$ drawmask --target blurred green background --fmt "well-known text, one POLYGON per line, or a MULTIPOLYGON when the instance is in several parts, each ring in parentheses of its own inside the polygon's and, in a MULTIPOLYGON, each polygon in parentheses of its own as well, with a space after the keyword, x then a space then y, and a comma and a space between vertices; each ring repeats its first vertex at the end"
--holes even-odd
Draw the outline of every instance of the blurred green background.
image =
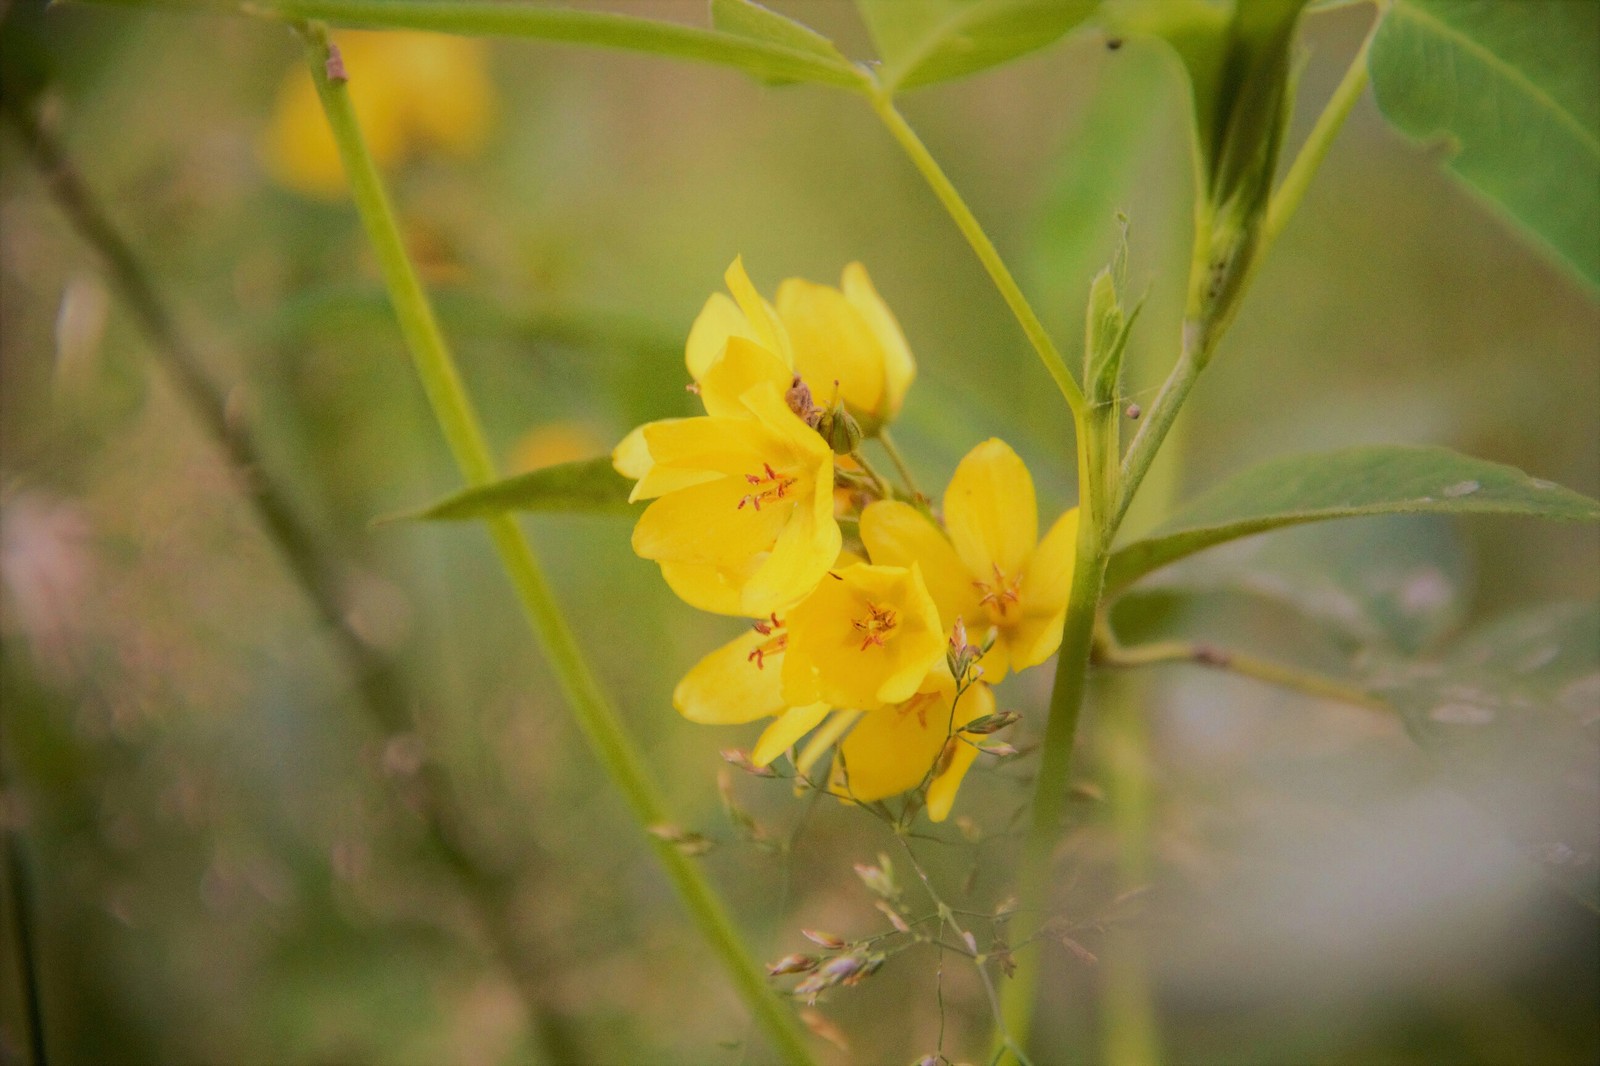
MULTIPOLYGON (((348 202, 307 199, 272 182, 257 151, 281 81, 300 61, 292 35, 269 23, 15 3, 4 11, 7 68, 47 71, 40 113, 145 262, 241 423, 337 564, 334 591, 354 630, 398 671, 417 732, 386 736, 364 712, 348 671, 90 249, 72 232, 10 126, 0 141, 0 570, 3 574, 3 817, 30 885, 47 1043, 55 1063, 746 1063, 766 1053, 570 720, 478 528, 369 524, 458 488, 348 202), (475 873, 463 879, 428 841, 419 794, 446 779, 475 873)), ((1031 464, 1047 518, 1074 499, 1070 419, 976 260, 917 176, 859 101, 815 88, 764 88, 732 72, 528 42, 496 41, 488 52, 498 114, 487 147, 468 161, 422 156, 392 170, 392 188, 495 446, 511 466, 560 443, 598 455, 638 421, 688 412, 681 339, 736 253, 767 293, 788 275, 834 282, 846 261, 862 260, 903 325, 921 368, 897 433, 926 486, 941 486, 969 446, 1000 435, 1031 464)), ((1156 787, 1154 889, 1133 928, 1146 944, 1170 1060, 1185 1063, 1581 1063, 1600 1054, 1600 919, 1549 886, 1387 717, 1175 667, 1139 687, 1156 787)), ((1138 523, 1243 464, 1289 452, 1373 442, 1441 443, 1600 496, 1600 312, 1593 298, 1440 168, 1441 149, 1409 144, 1386 127, 1363 99, 1195 395, 1138 523)), ((1183 86, 1170 57, 1146 41, 1111 51, 1089 30, 994 73, 915 94, 904 108, 994 237, 1073 362, 1089 280, 1116 248, 1118 209, 1130 216, 1132 286, 1150 295, 1134 338, 1130 399, 1147 403, 1175 349, 1191 217, 1183 86)), ((802 948, 802 926, 861 936, 884 927, 850 868, 890 845, 880 826, 827 800, 811 808, 780 783, 739 778, 738 800, 776 833, 805 826, 787 857, 739 842, 718 802, 718 751, 756 734, 687 724, 669 706, 675 678, 740 624, 689 610, 629 548, 625 519, 529 519, 561 600, 684 824, 725 842, 704 859, 763 959, 802 948)), ((1348 615, 1380 619, 1395 574, 1433 574, 1421 619, 1372 639, 1431 652, 1472 622, 1524 605, 1600 596, 1597 531, 1512 519, 1406 519, 1284 534, 1258 563, 1348 615)), ((907 1062, 932 1050, 940 1024, 932 953, 909 952, 821 1008, 850 1041, 832 1062, 907 1062)), ((1007 822, 1027 794, 1029 760, 974 772, 928 861, 950 891, 984 910, 1007 892, 1007 822)), ((1226 591, 1156 606, 1140 624, 1324 663, 1353 653, 1299 613, 1226 591)), ((1091 923, 1115 896, 1091 702, 1063 897, 1072 917, 1091 923)), ((1095 965, 1048 944, 1040 1062, 1096 1062, 1095 965)), ((1366 31, 1364 8, 1311 16, 1296 144, 1366 31)), ((946 1051, 980 1060, 988 1012, 971 974, 946 966, 946 1051)), ((0 1062, 29 1062, 12 886, 7 887, 0 1062)), ((862 56, 870 48, 847 3, 777 4, 862 56)), ((1039 731, 1049 671, 1033 671, 1000 689, 1039 731)), ((701 23, 702 4, 631 3, 626 12, 701 23)))

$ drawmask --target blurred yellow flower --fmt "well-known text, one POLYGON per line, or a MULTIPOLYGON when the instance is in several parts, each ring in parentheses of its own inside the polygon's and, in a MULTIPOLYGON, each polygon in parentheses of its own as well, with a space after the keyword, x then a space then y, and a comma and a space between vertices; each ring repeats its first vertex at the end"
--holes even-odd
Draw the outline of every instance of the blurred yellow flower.
POLYGON ((523 473, 549 466, 592 458, 605 454, 606 444, 591 426, 576 420, 562 420, 542 425, 524 434, 513 446, 506 464, 508 473, 513 474, 523 473))
POLYGON ((986 681, 998 682, 1008 670, 1020 670, 1041 663, 1058 649, 1072 582, 1078 519, 1076 507, 1065 512, 1039 542, 1035 493, 1031 476, 1019 456, 1004 442, 992 438, 971 450, 958 466, 944 497, 945 533, 914 507, 898 501, 876 501, 863 510, 860 527, 861 538, 873 563, 903 567, 918 564, 946 630, 960 617, 969 632, 980 634, 993 625, 999 638, 982 661, 986 681))
MULTIPOLYGON (((409 156, 434 151, 466 158, 482 149, 494 120, 497 98, 487 70, 487 48, 481 40, 411 32, 348 32, 337 34, 351 100, 373 158, 381 166, 390 166, 409 156)), ((274 180, 307 195, 330 199, 341 197, 346 187, 338 152, 308 73, 299 67, 287 73, 280 86, 274 111, 260 144, 262 158, 274 180)))

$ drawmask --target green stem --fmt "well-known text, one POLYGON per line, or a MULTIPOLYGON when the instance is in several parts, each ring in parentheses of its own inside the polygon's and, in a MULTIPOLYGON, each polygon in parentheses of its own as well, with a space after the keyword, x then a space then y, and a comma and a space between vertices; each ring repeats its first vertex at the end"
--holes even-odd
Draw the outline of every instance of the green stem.
MULTIPOLYGON (((405 339, 437 420, 461 472, 470 485, 484 484, 497 476, 494 460, 453 360, 406 250, 379 175, 367 150, 343 81, 329 77, 330 49, 324 27, 314 24, 300 27, 306 43, 306 57, 349 180, 352 195, 375 252, 405 339)), ((668 824, 665 806, 616 713, 602 693, 528 543, 511 517, 500 516, 484 520, 530 625, 542 645, 565 696, 600 763, 620 790, 642 828, 668 824)), ((739 992, 786 1063, 805 1064, 813 1062, 792 1012, 780 1002, 743 944, 727 912, 699 868, 669 841, 650 835, 651 844, 697 926, 727 970, 739 992)))
POLYGON ((880 92, 870 97, 874 110, 930 186, 976 254, 1065 399, 1076 420, 1080 422, 1086 405, 1082 390, 988 236, 959 193, 918 136, 895 107, 891 96, 880 92))
POLYGON ((1197 641, 1168 641, 1125 647, 1104 642, 1096 648, 1095 662, 1109 667, 1130 668, 1167 663, 1186 663, 1234 673, 1319 698, 1330 699, 1387 712, 1388 705, 1363 689, 1320 674, 1197 641))
POLYGON ((871 481, 874 490, 880 499, 887 500, 895 499, 896 495, 893 488, 887 480, 862 454, 861 449, 858 447, 849 453, 851 459, 856 462, 871 481))
MULTIPOLYGON (((1047 723, 1019 876, 1019 908, 1022 913, 1043 914, 1048 904, 1053 853, 1067 804, 1072 752, 1084 696, 1096 614, 1102 591, 1107 557, 1107 544, 1100 534, 1100 524, 1091 513, 1080 518, 1075 567, 1049 707, 1047 723)), ((1027 952, 1017 957, 1018 969, 1006 989, 1001 1003, 1016 1045, 1027 1047, 1039 982, 1040 952, 1027 952)), ((1084 466, 1084 453, 1080 451, 1080 472, 1084 466)))
POLYGON ((891 436, 886 426, 878 431, 877 439, 890 459, 912 499, 923 500, 927 499, 920 490, 913 473, 891 436))
POLYGON ((1375 22, 1297 155, 1281 184, 1270 200, 1258 259, 1270 248, 1299 206, 1315 174, 1325 159, 1335 139, 1369 83, 1368 56, 1377 28, 1375 22))
MULTIPOLYGON (((1107 789, 1107 804, 1116 833, 1118 894, 1132 892, 1148 884, 1150 878, 1153 802, 1150 770, 1146 691, 1133 676, 1102 675, 1096 678, 1096 706, 1105 709, 1098 740, 1107 789)), ((1160 1061, 1159 1026, 1148 974, 1144 931, 1115 923, 1107 931, 1106 949, 1102 954, 1102 1061, 1109 1066, 1149 1066, 1160 1061)))

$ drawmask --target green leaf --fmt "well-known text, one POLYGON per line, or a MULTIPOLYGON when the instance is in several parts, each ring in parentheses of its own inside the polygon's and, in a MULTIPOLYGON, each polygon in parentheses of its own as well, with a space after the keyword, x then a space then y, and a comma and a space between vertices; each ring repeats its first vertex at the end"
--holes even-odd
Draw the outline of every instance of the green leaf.
POLYGON ((1540 608, 1502 619, 1475 631, 1440 662, 1394 662, 1370 682, 1371 691, 1396 708, 1416 742, 1437 757, 1445 779, 1500 821, 1516 843, 1534 858, 1552 878, 1592 908, 1600 910, 1600 852, 1595 835, 1600 819, 1600 605, 1565 604, 1540 608))
MULTIPOLYGON (((1455 523, 1439 515, 1386 515, 1355 523, 1320 523, 1283 531, 1275 536, 1237 541, 1178 562, 1140 582, 1122 602, 1151 596, 1182 597, 1190 615, 1210 607, 1207 624, 1219 613, 1214 604, 1201 604, 1200 598, 1225 597, 1247 601, 1252 620, 1260 618, 1263 603, 1278 604, 1293 611, 1339 641, 1346 654, 1358 648, 1413 655, 1436 644, 1447 633, 1458 629, 1464 617, 1464 590, 1470 586, 1468 562, 1455 523)), ((1231 639, 1208 631, 1207 638, 1227 643, 1231 639)), ((1302 641, 1308 636, 1304 629, 1294 637, 1302 641)))
POLYGON ((711 18, 714 29, 798 52, 812 54, 831 64, 848 68, 852 65, 837 49, 833 42, 810 28, 750 0, 711 0, 711 18))
POLYGON ((1050 44, 1085 20, 1096 7, 1098 0, 856 0, 883 63, 880 81, 890 91, 913 88, 972 74, 1050 44))
POLYGON ((609 456, 554 465, 456 493, 418 511, 382 518, 380 522, 409 520, 432 521, 461 521, 479 519, 512 512, 556 512, 598 514, 629 514, 632 508, 628 501, 632 483, 613 469, 609 456))
POLYGON ((1457 148, 1449 168, 1594 285, 1600 286, 1600 111, 1600 4, 1562 0, 1520 0, 1516 3, 1472 4, 1443 0, 1395 0, 1377 33, 1368 60, 1378 107, 1396 128, 1417 139, 1445 139, 1457 148))
POLYGON ((1234 476, 1190 503, 1146 537, 1117 550, 1110 560, 1106 581, 1108 594, 1114 594, 1149 572, 1214 545, 1274 529, 1336 518, 1399 513, 1496 513, 1591 521, 1600 519, 1600 503, 1547 481, 1532 478, 1512 467, 1464 456, 1439 447, 1380 445, 1272 460, 1234 476))
POLYGON ((755 36, 599 11, 572 10, 521 0, 211 0, 97 0, 114 5, 240 12, 286 20, 315 19, 339 25, 381 29, 401 28, 474 36, 508 36, 616 48, 733 67, 766 81, 804 81, 863 91, 869 86, 864 74, 846 61, 820 54, 815 48, 777 42, 769 35, 755 36))

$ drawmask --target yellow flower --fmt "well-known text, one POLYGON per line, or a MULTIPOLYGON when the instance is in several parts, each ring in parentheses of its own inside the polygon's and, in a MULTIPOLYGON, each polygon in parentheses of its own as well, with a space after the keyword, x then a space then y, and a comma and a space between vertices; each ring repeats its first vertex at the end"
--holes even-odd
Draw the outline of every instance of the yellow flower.
POLYGON ((787 652, 783 665, 783 693, 790 706, 824 702, 836 707, 869 710, 912 697, 932 667, 943 659, 946 639, 934 601, 929 595, 915 563, 910 568, 860 565, 834 571, 787 614, 787 652))
POLYGON ((868 802, 907 792, 927 782, 927 811, 934 822, 947 818, 960 783, 977 755, 974 746, 953 736, 964 724, 995 711, 994 698, 988 684, 973 684, 956 700, 955 682, 941 662, 926 673, 909 697, 865 713, 855 709, 834 710, 826 701, 791 706, 782 679, 788 635, 782 621, 774 617, 702 659, 680 682, 673 693, 674 706, 689 720, 707 724, 739 724, 772 717, 750 755, 755 765, 766 766, 811 732, 812 736, 794 760, 799 773, 805 776, 828 749, 844 739, 830 776, 829 789, 842 797, 868 802))
MULTIPOLYGON (((468 157, 482 148, 494 119, 495 93, 487 71, 487 49, 481 41, 458 37, 410 32, 350 32, 337 35, 350 95, 370 151, 379 166, 389 166, 410 155, 434 150, 458 157, 468 157)), ((331 199, 344 194, 345 182, 337 148, 325 122, 314 86, 304 69, 291 70, 281 83, 271 122, 261 141, 261 153, 272 177, 287 186, 308 195, 331 199)))
POLYGON ((947 668, 931 671, 915 694, 908 700, 860 715, 840 745, 830 777, 830 791, 866 803, 912 790, 927 781, 927 813, 937 823, 947 817, 958 789, 977 754, 976 747, 954 735, 966 723, 995 711, 995 700, 988 684, 973 684, 956 697, 956 685, 947 668))
POLYGON ((791 277, 779 285, 776 310, 759 296, 737 259, 726 275, 731 296, 713 293, 694 323, 685 349, 689 373, 699 383, 730 337, 746 337, 773 352, 807 384, 816 403, 826 407, 834 398, 834 383, 838 382, 838 395, 870 435, 897 415, 915 374, 915 362, 896 319, 876 291, 863 265, 851 262, 843 271, 840 290, 791 277))
POLYGON ((999 639, 982 661, 986 681, 998 682, 1008 670, 1020 670, 1041 663, 1057 650, 1071 588, 1078 518, 1077 508, 1066 511, 1039 542, 1034 486, 1025 465, 1009 446, 994 438, 975 447, 960 463, 944 496, 944 520, 948 535, 912 506, 894 500, 871 503, 861 515, 860 535, 874 564, 901 566, 918 564, 946 630, 960 617, 974 636, 995 626, 999 639))
MULTIPOLYGON (((658 562, 670 587, 691 605, 713 612, 759 617, 795 602, 813 589, 839 554, 841 534, 833 512, 833 454, 821 437, 789 408, 773 381, 757 379, 739 395, 738 412, 649 423, 619 445, 612 460, 621 472, 639 478, 630 498, 655 500, 640 517, 631 541, 637 555, 658 562)), ((724 359, 730 376, 741 377, 739 366, 771 357, 763 349, 742 340, 729 344, 724 359)))
MULTIPOLYGON (((930 817, 943 820, 976 751, 961 740, 945 751, 956 729, 975 718, 994 712, 994 699, 986 684, 973 685, 956 702, 955 685, 943 660, 944 639, 925 589, 911 571, 867 565, 844 551, 831 571, 849 581, 825 580, 813 594, 783 617, 774 613, 755 623, 753 629, 706 656, 676 685, 672 702, 684 717, 696 723, 734 725, 772 717, 750 755, 756 765, 766 766, 811 732, 812 736, 794 760, 800 773, 807 775, 821 756, 847 734, 848 790, 836 764, 829 787, 840 795, 867 802, 914 789, 927 780, 930 817), (796 662, 823 652, 831 630, 843 626, 852 636, 835 652, 848 664, 848 654, 887 652, 896 641, 902 641, 899 670, 888 667, 889 655, 843 671, 845 682, 870 690, 871 700, 859 705, 844 699, 845 710, 792 685, 796 662), (896 611, 896 625, 905 629, 874 643, 886 609, 896 611), (834 609, 842 602, 864 606, 860 620, 834 609), (862 705, 877 707, 863 714, 862 705)), ((824 669, 839 674, 836 663, 823 660, 824 669)))

